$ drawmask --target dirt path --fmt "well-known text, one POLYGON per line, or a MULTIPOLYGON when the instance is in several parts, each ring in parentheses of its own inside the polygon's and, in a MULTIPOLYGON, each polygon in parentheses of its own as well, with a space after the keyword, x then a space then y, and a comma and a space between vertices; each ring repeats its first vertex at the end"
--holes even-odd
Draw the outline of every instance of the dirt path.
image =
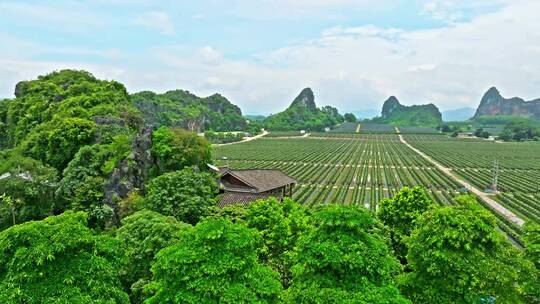
POLYGON ((360 122, 357 126, 355 133, 360 133, 361 126, 360 122))
POLYGON ((213 147, 224 146, 228 145, 237 144, 250 141, 255 140, 264 136, 268 134, 269 132, 265 130, 262 131, 264 132, 260 134, 255 136, 249 137, 244 138, 243 140, 229 143, 221 144, 214 144, 212 145, 213 147))
POLYGON ((399 135, 400 141, 425 159, 432 163, 436 167, 453 179, 467 188, 473 193, 479 197, 485 202, 493 209, 505 217, 511 222, 515 224, 520 227, 524 225, 524 220, 519 217, 511 211, 507 209, 503 206, 491 198, 484 192, 467 182, 460 177, 453 173, 451 169, 442 165, 433 159, 429 156, 419 150, 415 148, 406 141, 400 133, 399 135))

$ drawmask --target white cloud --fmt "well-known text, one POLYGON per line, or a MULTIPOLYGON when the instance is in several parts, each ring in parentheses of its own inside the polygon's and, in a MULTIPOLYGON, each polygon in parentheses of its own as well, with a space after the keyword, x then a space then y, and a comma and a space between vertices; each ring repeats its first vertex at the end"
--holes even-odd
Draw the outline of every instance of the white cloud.
MULTIPOLYGON (((331 104, 343 111, 377 109, 389 95, 395 95, 405 104, 433 102, 443 109, 449 109, 477 105, 484 90, 495 85, 507 96, 521 96, 528 100, 540 96, 540 21, 536 12, 540 11, 540 1, 508 1, 500 8, 465 20, 457 18, 445 27, 421 30, 407 30, 369 25, 348 27, 342 26, 330 27, 315 39, 297 42, 271 51, 255 54, 249 59, 232 58, 214 47, 209 46, 193 49, 188 46, 168 45, 150 48, 139 60, 140 64, 127 64, 119 59, 115 66, 92 65, 81 63, 75 67, 86 68, 100 77, 114 78, 126 84, 130 91, 149 89, 159 91, 180 88, 202 95, 220 92, 249 113, 274 113, 286 107, 303 87, 310 86, 315 90, 317 105, 331 104)), ((19 58, 16 53, 20 49, 21 53, 30 54, 39 46, 12 43, 9 50, 0 51, 0 75, 1 83, 12 92, 14 83, 18 80, 32 78, 47 71, 74 65, 60 62, 45 62, 30 58, 19 58)), ((431 13, 443 9, 454 11, 468 4, 464 1, 447 1, 449 5, 432 7, 431 13)), ((472 0, 473 9, 487 5, 485 0, 472 0)), ((172 26, 168 29, 153 27, 163 32, 175 33, 172 26)))
POLYGON ((158 30, 161 34, 166 35, 173 35, 175 32, 175 28, 173 23, 170 17, 166 12, 160 11, 149 11, 140 16, 135 19, 134 24, 149 28, 158 30))

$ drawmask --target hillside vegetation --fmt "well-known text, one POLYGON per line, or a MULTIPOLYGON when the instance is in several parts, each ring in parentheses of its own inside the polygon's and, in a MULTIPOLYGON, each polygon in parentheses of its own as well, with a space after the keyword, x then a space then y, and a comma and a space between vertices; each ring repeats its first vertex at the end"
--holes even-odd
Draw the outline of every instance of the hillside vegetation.
POLYGON ((285 111, 269 116, 264 120, 264 124, 268 130, 286 131, 301 130, 322 131, 327 127, 332 127, 344 121, 344 118, 338 113, 337 109, 330 106, 326 106, 319 109, 315 104, 313 91, 309 88, 305 88, 294 100, 290 106, 285 111))
POLYGON ((388 123, 397 126, 435 127, 442 123, 442 116, 438 108, 433 104, 419 105, 405 106, 401 104, 396 97, 392 96, 384 102, 382 109, 381 116, 373 119, 373 122, 382 123, 388 123))
POLYGON ((199 97, 187 91, 179 90, 174 90, 161 94, 157 94, 153 92, 147 91, 132 94, 131 98, 135 107, 142 113, 146 124, 158 126, 179 127, 198 132, 203 132, 207 130, 218 131, 238 131, 246 129, 246 120, 243 116, 239 107, 231 103, 223 96, 219 94, 215 94, 205 98, 199 97))

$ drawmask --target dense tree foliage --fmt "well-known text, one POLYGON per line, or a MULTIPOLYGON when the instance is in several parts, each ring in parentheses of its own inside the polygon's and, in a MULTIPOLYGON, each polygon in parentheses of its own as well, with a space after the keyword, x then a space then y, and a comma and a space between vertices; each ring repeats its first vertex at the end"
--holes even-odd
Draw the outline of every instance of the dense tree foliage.
POLYGON ((489 299, 496 299, 502 303, 520 303, 520 286, 528 275, 525 271, 528 267, 516 248, 511 246, 496 229, 496 221, 494 217, 475 203, 465 203, 457 206, 436 208, 426 212, 418 218, 415 229, 407 240, 408 250, 407 258, 411 272, 403 274, 401 278, 401 291, 415 303, 480 303, 489 299))
POLYGON ((7 99, 3 99, 5 100, 0 100, 0 149, 2 149, 8 146, 9 141, 7 123, 7 113, 9 100, 7 99))
POLYGON ((523 237, 526 245, 525 249, 525 253, 527 257, 534 263, 536 267, 540 270, 540 225, 532 223, 526 223, 524 230, 524 235, 523 237))
POLYGON ((208 173, 198 173, 188 168, 183 170, 164 174, 151 180, 148 186, 148 191, 145 202, 146 208, 163 214, 173 216, 178 220, 187 223, 193 224, 197 223, 200 218, 206 215, 210 212, 210 208, 215 205, 215 198, 218 188, 213 176, 208 173))
POLYGON ((0 155, 0 171, 4 176, 0 181, 0 194, 4 194, 11 199, 0 201, 0 230, 16 223, 17 224, 32 220, 39 220, 53 214, 58 208, 54 195, 58 173, 55 169, 44 165, 40 162, 36 160, 22 156, 13 151, 0 155))
POLYGON ((145 91, 130 95, 134 104, 143 114, 146 123, 158 126, 181 127, 193 131, 200 132, 208 130, 219 131, 238 131, 246 129, 246 121, 242 115, 241 110, 236 106, 232 104, 224 97, 218 94, 213 95, 205 98, 198 97, 187 91, 175 90, 161 94, 145 91))
POLYGON ((52 121, 50 124, 41 128, 36 128, 34 132, 23 143, 23 152, 24 154, 40 160, 62 171, 81 146, 91 144, 94 140, 94 135, 96 126, 94 122, 85 119, 77 118, 67 118, 52 121))
POLYGON ((523 238, 525 245, 524 254, 525 258, 532 262, 535 268, 535 269, 530 275, 530 282, 525 288, 525 297, 529 303, 540 303, 540 225, 533 223, 526 223, 524 230, 523 238))
POLYGON ((387 240, 381 232, 381 225, 365 208, 354 206, 348 206, 328 205, 313 214, 315 229, 300 237, 296 258, 296 264, 293 268, 293 278, 291 286, 285 291, 284 300, 288 303, 409 303, 399 293, 398 289, 393 284, 393 277, 400 272, 400 264, 392 255, 387 245, 387 240))
POLYGON ((477 128, 474 133, 474 134, 476 137, 485 138, 489 138, 490 134, 487 130, 485 130, 482 128, 477 128))
POLYGON ((123 291, 117 275, 118 271, 117 267, 121 264, 122 252, 118 242, 107 236, 97 235, 86 226, 86 214, 82 213, 66 213, 62 215, 50 217, 42 221, 30 222, 12 227, 0 232, 0 302, 5 303, 105 303, 128 303, 128 295, 123 291))
POLYGON ((176 128, 172 129, 165 127, 161 127, 153 132, 153 137, 152 154, 156 157, 158 166, 159 173, 162 173, 181 169, 185 167, 189 167, 193 166, 205 170, 208 163, 212 163, 211 156, 211 147, 207 140, 197 135, 196 133, 176 128))
POLYGON ((208 140, 209 142, 218 144, 234 142, 242 140, 245 136, 245 132, 218 132, 208 131, 204 133, 204 138, 208 140))
POLYGON ((343 117, 346 122, 357 122, 357 120, 356 116, 352 113, 345 113, 343 117))
POLYGON ((28 135, 34 132, 47 131, 49 123, 55 120, 66 118, 77 118, 87 120, 98 121, 108 118, 120 124, 133 128, 137 128, 141 122, 137 117, 136 110, 132 107, 126 90, 122 84, 114 81, 105 81, 97 79, 89 73, 84 71, 64 70, 43 76, 39 76, 37 80, 18 82, 15 91, 16 98, 9 102, 6 116, 7 126, 11 144, 21 143, 28 135))
POLYGON ((499 135, 499 139, 506 141, 515 141, 536 140, 540 140, 540 126, 537 122, 521 121, 514 121, 516 122, 511 122, 506 125, 503 130, 499 135))
POLYGON ((257 229, 261 234, 263 238, 263 245, 259 253, 260 260, 267 265, 271 266, 274 270, 280 273, 283 285, 287 288, 290 278, 290 273, 293 262, 293 250, 296 246, 299 237, 305 233, 310 227, 310 219, 308 215, 308 210, 303 206, 289 199, 279 202, 276 198, 271 198, 266 200, 262 200, 252 203, 247 210, 245 217, 245 222, 248 227, 257 229))
POLYGON ((142 291, 142 287, 150 281, 151 277, 150 268, 158 251, 164 248, 174 244, 180 239, 180 235, 184 230, 189 228, 189 225, 179 222, 172 217, 168 217, 152 211, 141 211, 122 219, 122 226, 116 231, 116 238, 125 246, 127 262, 121 272, 121 277, 124 284, 130 291, 131 303, 141 303, 144 299, 142 291))
POLYGON ((409 236, 414 227, 414 221, 423 213, 430 209, 434 204, 423 188, 417 187, 410 188, 405 186, 395 195, 390 199, 383 199, 380 203, 377 215, 382 222, 390 228, 390 234, 393 248, 396 255, 404 262, 407 253, 407 249, 403 239, 409 236))
POLYGON ((147 286, 148 290, 155 294, 144 303, 276 303, 281 289, 278 274, 257 261, 257 249, 261 243, 260 235, 254 230, 241 225, 236 225, 225 219, 203 221, 185 232, 178 243, 159 252, 152 268, 154 278, 152 283, 147 286))

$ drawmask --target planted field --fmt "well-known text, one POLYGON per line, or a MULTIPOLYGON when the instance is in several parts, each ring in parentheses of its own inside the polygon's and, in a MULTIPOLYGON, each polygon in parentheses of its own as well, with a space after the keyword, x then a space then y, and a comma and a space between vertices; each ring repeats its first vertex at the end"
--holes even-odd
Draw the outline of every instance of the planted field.
POLYGON ((433 128, 419 127, 399 127, 400 133, 404 133, 423 134, 436 134, 440 133, 437 129, 433 128))
POLYGON ((434 167, 427 161, 399 141, 397 135, 381 134, 348 134, 348 138, 331 137, 327 138, 290 138, 286 139, 270 138, 230 146, 220 147, 214 153, 219 165, 228 165, 233 168, 278 168, 296 179, 299 183, 293 195, 293 199, 308 205, 329 203, 360 204, 374 210, 380 200, 391 196, 404 186, 422 185, 430 191, 430 195, 439 203, 448 203, 461 186, 434 167), (222 157, 228 158, 225 162, 222 157))
POLYGON ((360 130, 361 133, 396 133, 395 128, 394 126, 386 124, 368 123, 361 123, 360 130))
POLYGON ((265 136, 266 137, 270 138, 275 137, 290 137, 303 136, 304 134, 299 131, 271 131, 270 133, 265 136))
POLYGON ((352 122, 346 122, 331 130, 330 133, 355 133, 357 129, 358 123, 352 122))
POLYGON ((497 189, 501 192, 493 198, 525 220, 532 220, 540 223, 540 143, 533 142, 527 143, 500 143, 481 140, 463 140, 433 135, 406 135, 405 137, 409 143, 467 180, 476 187, 480 189, 486 189, 492 187, 494 172, 494 161, 498 161, 499 167, 497 178, 497 189))

